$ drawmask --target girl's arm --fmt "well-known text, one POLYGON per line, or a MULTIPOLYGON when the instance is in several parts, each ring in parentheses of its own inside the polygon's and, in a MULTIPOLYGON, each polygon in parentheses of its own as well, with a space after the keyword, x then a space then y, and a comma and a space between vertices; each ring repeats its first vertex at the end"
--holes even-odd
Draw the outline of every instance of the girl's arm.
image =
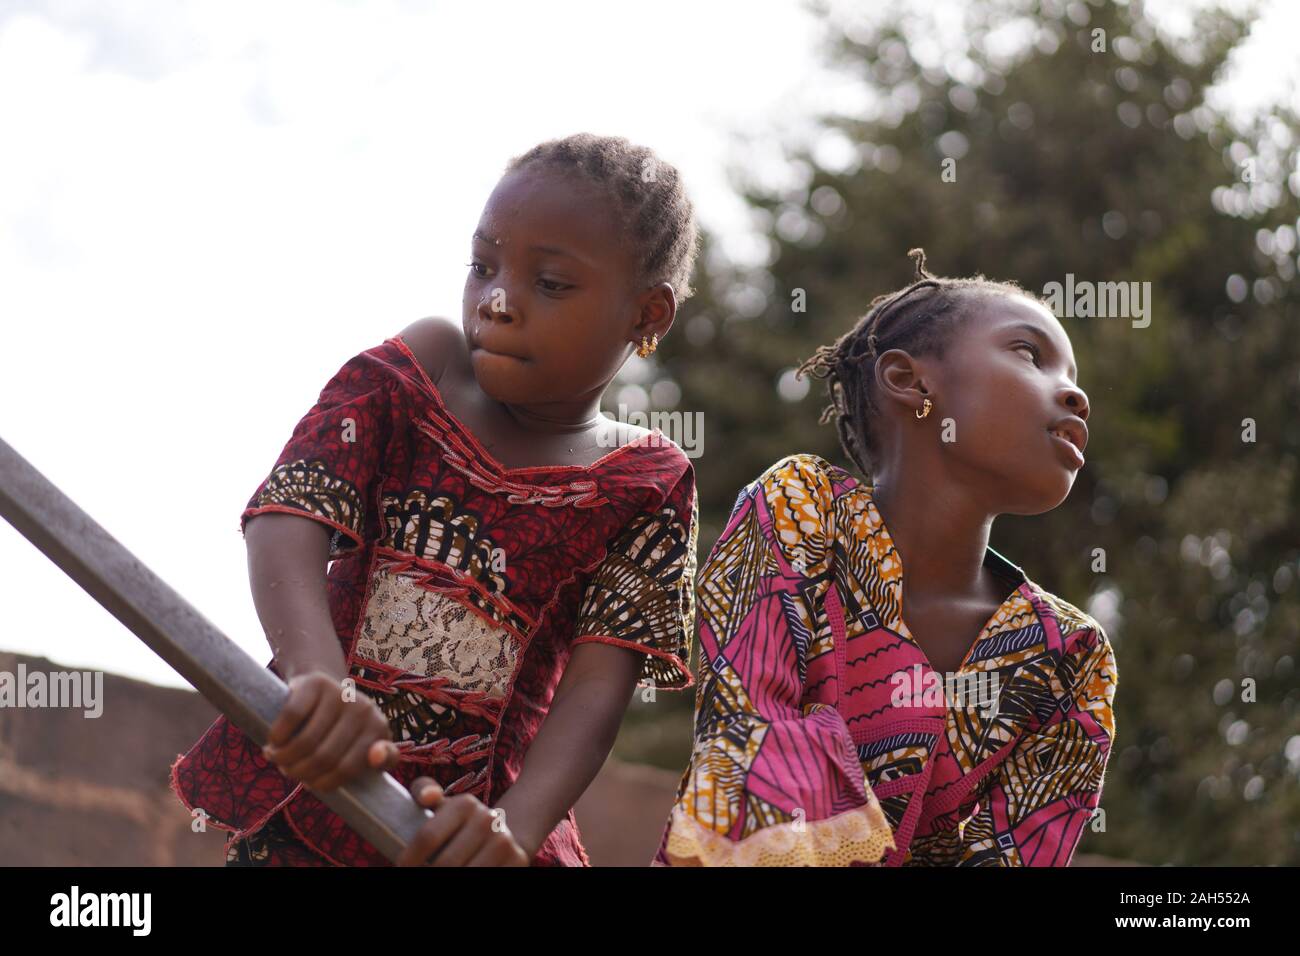
POLYGON ((828 702, 805 702, 808 686, 833 686, 836 676, 833 630, 822 607, 831 576, 833 486, 828 476, 804 455, 780 461, 740 494, 728 523, 701 571, 697 588, 702 612, 696 632, 700 656, 693 749, 652 866, 840 866, 878 863, 896 845, 890 824, 866 778, 850 731, 842 715, 828 702))
POLYGON ((280 672, 287 679, 312 671, 322 671, 341 681, 347 674, 346 663, 333 626, 327 600, 325 571, 331 534, 329 527, 312 520, 282 513, 267 513, 251 518, 245 530, 249 579, 255 607, 280 672))
POLYGON ((494 806, 505 813, 504 823, 531 859, 599 772, 610 752, 637 681, 643 655, 619 647, 592 642, 576 646, 555 693, 550 710, 526 754, 518 779, 494 806))
POLYGON ((326 383, 315 403, 297 423, 275 463, 242 512, 240 526, 246 538, 251 589, 257 610, 281 674, 289 683, 289 697, 270 730, 264 756, 278 765, 283 773, 318 791, 333 789, 371 767, 389 769, 397 765, 397 751, 382 713, 371 699, 343 682, 348 670, 327 599, 325 571, 328 559, 357 554, 364 546, 374 516, 371 504, 397 424, 406 414, 400 384, 387 359, 388 349, 381 345, 354 355, 326 383))
POLYGON ((289 696, 270 729, 265 755, 287 775, 318 791, 328 791, 371 769, 393 769, 398 755, 387 721, 375 703, 365 693, 347 692, 342 682, 349 672, 332 621, 327 598, 325 573, 331 529, 315 521, 282 513, 267 513, 251 518, 246 527, 249 575, 255 607, 278 666, 289 685, 289 696))

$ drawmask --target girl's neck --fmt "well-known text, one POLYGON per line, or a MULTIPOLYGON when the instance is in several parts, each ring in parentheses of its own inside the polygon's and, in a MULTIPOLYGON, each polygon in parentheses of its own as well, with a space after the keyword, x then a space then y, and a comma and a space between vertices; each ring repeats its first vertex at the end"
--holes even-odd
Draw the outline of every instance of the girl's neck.
POLYGON ((877 476, 871 495, 897 551, 902 565, 907 596, 911 598, 932 596, 982 594, 987 586, 983 569, 993 517, 973 496, 950 487, 913 481, 895 481, 892 473, 886 472, 877 476))
POLYGON ((593 400, 580 400, 574 403, 557 403, 533 406, 523 406, 500 402, 502 408, 519 427, 531 431, 550 434, 560 434, 585 432, 601 423, 604 417, 600 410, 600 395, 593 400))

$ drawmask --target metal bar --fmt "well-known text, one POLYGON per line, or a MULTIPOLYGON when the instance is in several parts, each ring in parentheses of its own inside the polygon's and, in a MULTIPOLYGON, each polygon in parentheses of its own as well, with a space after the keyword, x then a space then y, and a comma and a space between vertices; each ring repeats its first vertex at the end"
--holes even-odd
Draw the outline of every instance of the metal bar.
MULTIPOLYGON (((65 573, 196 688, 208 700, 260 745, 266 742, 269 729, 287 697, 287 686, 214 626, 200 612, 150 570, 10 446, 0 438, 0 514, 65 573)), ((364 776, 326 793, 313 793, 388 859, 394 860, 432 813, 417 805, 407 790, 389 774, 368 770, 364 776)))

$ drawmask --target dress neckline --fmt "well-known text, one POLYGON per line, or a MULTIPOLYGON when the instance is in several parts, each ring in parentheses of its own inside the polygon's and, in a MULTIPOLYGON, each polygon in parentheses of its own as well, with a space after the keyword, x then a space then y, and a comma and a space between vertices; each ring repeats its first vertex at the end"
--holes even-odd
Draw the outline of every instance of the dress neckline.
POLYGON ((513 468, 507 467, 488 451, 469 428, 448 408, 440 392, 405 341, 397 334, 389 339, 413 366, 429 400, 466 441, 474 452, 493 471, 504 476, 538 473, 589 473, 624 452, 658 436, 662 441, 667 439, 656 425, 649 433, 614 449, 595 461, 585 465, 567 465, 563 464, 528 466, 513 468))
MULTIPOLYGON (((1028 580, 1024 570, 987 545, 982 563, 1000 579, 1014 584, 1015 588, 998 606, 980 628, 953 673, 960 673, 966 669, 977 647, 996 630, 1009 608, 1019 600, 1030 600, 1027 592, 1028 580)), ((905 579, 901 556, 874 499, 874 485, 861 485, 866 495, 870 521, 874 530, 883 540, 885 554, 897 564, 898 572, 895 578, 884 583, 894 592, 898 611, 898 632, 917 649, 930 669, 940 673, 908 627, 904 617, 904 589, 905 579)))

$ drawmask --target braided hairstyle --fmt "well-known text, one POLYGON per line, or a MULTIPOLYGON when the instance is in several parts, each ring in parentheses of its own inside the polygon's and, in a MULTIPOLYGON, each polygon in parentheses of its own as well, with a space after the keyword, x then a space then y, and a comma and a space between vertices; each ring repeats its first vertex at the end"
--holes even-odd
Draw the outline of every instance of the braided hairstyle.
POLYGON ((506 167, 507 174, 528 167, 578 172, 606 192, 631 236, 645 285, 670 282, 679 303, 695 293, 689 282, 700 243, 692 204, 687 196, 678 170, 658 157, 651 149, 633 144, 623 137, 605 137, 582 133, 543 142, 511 160, 506 167))
POLYGON ((990 296, 1018 295, 1038 302, 1038 298, 1015 283, 990 280, 978 274, 967 278, 940 278, 926 271, 924 249, 914 247, 907 254, 915 262, 915 281, 902 289, 875 297, 855 326, 832 344, 820 346, 797 370, 797 378, 808 374, 826 380, 830 402, 818 420, 824 425, 834 416, 842 449, 864 476, 870 476, 881 452, 873 423, 881 413, 874 392, 876 358, 884 351, 899 348, 914 356, 933 355, 942 359, 955 331, 978 310, 973 307, 990 296))

